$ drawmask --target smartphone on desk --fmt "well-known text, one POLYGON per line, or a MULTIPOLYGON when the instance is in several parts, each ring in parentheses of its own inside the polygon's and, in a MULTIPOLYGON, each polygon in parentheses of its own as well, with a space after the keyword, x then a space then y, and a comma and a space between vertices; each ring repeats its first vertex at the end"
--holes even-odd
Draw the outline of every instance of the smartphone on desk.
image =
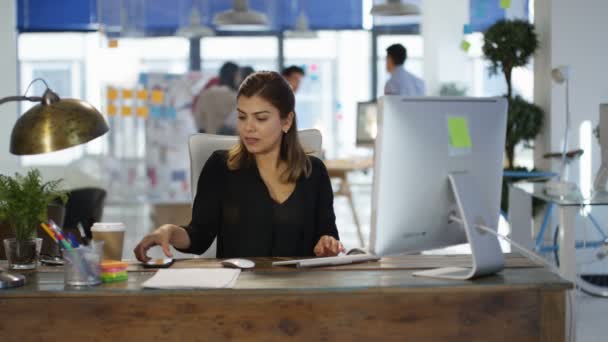
POLYGON ((156 259, 151 259, 145 263, 141 263, 144 268, 167 268, 171 266, 174 262, 174 258, 158 258, 156 259))

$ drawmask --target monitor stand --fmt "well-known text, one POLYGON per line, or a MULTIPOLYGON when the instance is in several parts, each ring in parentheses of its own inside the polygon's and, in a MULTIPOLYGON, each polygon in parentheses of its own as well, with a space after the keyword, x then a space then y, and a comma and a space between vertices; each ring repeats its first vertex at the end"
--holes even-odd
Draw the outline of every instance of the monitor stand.
POLYGON ((456 203, 458 212, 456 213, 463 221, 463 226, 466 236, 471 248, 472 258, 472 268, 450 267, 422 271, 413 273, 413 275, 418 276, 449 279, 458 279, 463 280, 475 278, 488 275, 492 275, 500 271, 504 268, 504 260, 501 248, 497 237, 489 233, 476 228, 475 225, 478 224, 491 227, 484 218, 488 212, 485 207, 485 204, 477 194, 479 190, 476 187, 470 175, 466 173, 453 173, 448 176, 451 190, 452 190, 456 203))

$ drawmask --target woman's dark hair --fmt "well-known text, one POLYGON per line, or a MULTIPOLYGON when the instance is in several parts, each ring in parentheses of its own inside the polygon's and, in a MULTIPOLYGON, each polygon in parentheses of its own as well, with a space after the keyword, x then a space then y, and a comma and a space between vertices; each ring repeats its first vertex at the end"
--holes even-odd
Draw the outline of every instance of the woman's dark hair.
POLYGON ((239 68, 237 64, 230 62, 226 62, 221 66, 219 73, 219 85, 224 85, 236 91, 238 87, 236 83, 236 78, 238 71, 239 73, 239 68))
MULTIPOLYGON (((279 113, 281 119, 285 119, 293 112, 293 121, 289 130, 282 135, 280 147, 279 158, 287 163, 287 168, 281 176, 283 182, 295 182, 303 175, 307 177, 311 174, 311 162, 302 147, 298 137, 295 113, 295 97, 291 88, 285 80, 279 73, 271 71, 260 71, 250 75, 242 82, 237 94, 237 99, 242 96, 251 97, 258 96, 271 104, 278 109, 279 113)), ((248 152, 242 141, 241 141, 229 151, 228 162, 228 168, 232 170, 237 170, 252 162, 254 158, 252 154, 248 152)))

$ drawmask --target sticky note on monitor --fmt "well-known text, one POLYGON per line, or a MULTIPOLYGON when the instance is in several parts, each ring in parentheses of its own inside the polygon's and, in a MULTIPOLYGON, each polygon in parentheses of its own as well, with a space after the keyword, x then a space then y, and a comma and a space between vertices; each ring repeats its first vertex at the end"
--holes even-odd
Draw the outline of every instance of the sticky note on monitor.
POLYGON ((448 117, 448 128, 449 134, 450 146, 454 148, 465 148, 469 149, 472 148, 472 143, 468 127, 468 122, 466 117, 456 116, 448 117))
POLYGON ((500 8, 505 9, 509 9, 511 6, 511 0, 500 0, 500 8))
POLYGON ((471 45, 468 41, 464 40, 463 39, 460 46, 461 48, 464 52, 468 52, 471 46, 471 45))

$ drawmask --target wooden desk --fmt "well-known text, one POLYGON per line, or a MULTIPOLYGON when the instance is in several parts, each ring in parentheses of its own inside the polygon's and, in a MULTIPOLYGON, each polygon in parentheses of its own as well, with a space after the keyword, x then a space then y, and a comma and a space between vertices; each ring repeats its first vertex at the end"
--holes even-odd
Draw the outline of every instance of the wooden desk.
MULTIPOLYGON (((401 258, 384 259, 380 262, 338 268, 304 270, 270 267, 271 259, 257 259, 256 269, 242 273, 234 289, 212 290, 143 290, 140 284, 151 276, 153 272, 139 271, 129 272, 129 282, 104 285, 82 290, 65 288, 61 271, 43 269, 28 275, 28 286, 0 292, 0 335, 3 341, 39 340, 134 341, 168 340, 173 341, 209 340, 278 341, 293 339, 307 341, 376 340, 415 341, 563 341, 565 328, 565 294, 571 284, 544 269, 535 267, 518 257, 507 257, 509 267, 498 275, 473 281, 452 281, 413 277, 409 264, 416 268, 439 265, 460 265, 467 262, 467 257, 408 256, 401 258)), ((199 260, 177 261, 175 267, 209 267, 217 265, 217 260, 199 260)))
POLYGON ((356 160, 341 159, 337 160, 324 160, 330 178, 337 178, 341 179, 339 189, 335 193, 338 195, 346 196, 353 215, 353 219, 356 227, 359 240, 361 246, 365 246, 365 242, 357 213, 354 204, 350 187, 347 176, 349 172, 355 171, 366 170, 373 166, 373 159, 356 160))

